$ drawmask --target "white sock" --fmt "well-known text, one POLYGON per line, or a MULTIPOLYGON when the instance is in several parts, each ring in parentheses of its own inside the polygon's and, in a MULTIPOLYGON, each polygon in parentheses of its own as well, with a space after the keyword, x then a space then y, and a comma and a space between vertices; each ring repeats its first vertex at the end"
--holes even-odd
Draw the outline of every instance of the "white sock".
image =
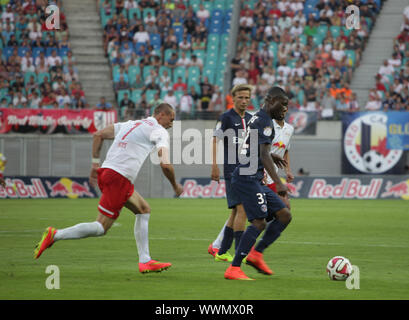
POLYGON ((104 235, 105 231, 101 223, 96 221, 89 223, 81 223, 74 226, 63 229, 58 229, 54 237, 55 241, 59 240, 78 239, 90 237, 95 237, 104 235))
POLYGON ((224 234, 224 231, 228 221, 227 219, 223 227, 215 240, 214 240, 212 244, 213 248, 215 248, 220 249, 224 234))
POLYGON ((149 249, 149 237, 148 228, 150 216, 150 213, 145 213, 143 214, 136 214, 134 229, 134 233, 139 257, 139 263, 145 263, 151 260, 149 249))

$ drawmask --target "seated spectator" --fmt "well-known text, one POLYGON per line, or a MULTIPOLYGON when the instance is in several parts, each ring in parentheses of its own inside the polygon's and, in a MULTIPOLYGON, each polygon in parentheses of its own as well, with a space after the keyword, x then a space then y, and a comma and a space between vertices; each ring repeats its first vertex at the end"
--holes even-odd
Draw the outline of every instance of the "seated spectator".
POLYGON ((316 91, 311 82, 312 81, 306 81, 304 91, 306 102, 306 110, 309 111, 315 111, 317 110, 316 99, 317 101, 316 91))
POLYGON ((119 108, 119 113, 122 120, 126 118, 126 115, 134 115, 135 113, 135 105, 133 101, 128 97, 128 93, 125 92, 124 94, 124 98, 120 101, 119 108))
POLYGON ((175 82, 173 86, 173 91, 187 91, 187 84, 183 82, 183 81, 182 77, 178 77, 176 84, 175 82))
POLYGON ((126 83, 124 76, 122 75, 121 75, 118 82, 115 83, 115 89, 116 91, 123 90, 127 90, 129 89, 129 85, 127 81, 126 83))
POLYGON ((25 97, 21 91, 18 91, 16 95, 13 99, 13 106, 16 108, 21 108, 23 107, 23 103, 26 103, 27 101, 26 97, 25 97))
POLYGON ((185 51, 189 51, 191 48, 191 44, 188 40, 186 34, 183 38, 183 40, 178 44, 179 48, 180 49, 185 51))
POLYGON ((383 65, 379 68, 378 73, 381 75, 393 75, 394 71, 394 67, 387 62, 389 61, 385 59, 383 65))
POLYGON ((183 95, 180 100, 180 116, 181 120, 188 118, 189 118, 190 115, 193 109, 194 103, 193 97, 189 94, 187 88, 183 90, 183 95))
POLYGON ((180 58, 177 61, 176 65, 178 66, 189 67, 191 64, 191 60, 187 57, 185 52, 183 51, 182 50, 180 58))
POLYGON ((173 90, 169 90, 166 94, 163 99, 164 102, 169 104, 176 110, 177 105, 178 107, 178 102, 176 96, 174 94, 173 90))
POLYGON ((199 67, 202 72, 203 67, 203 63, 202 59, 198 58, 197 55, 193 54, 191 57, 191 61, 190 66, 195 66, 199 67))
POLYGON ((61 108, 65 108, 66 104, 71 105, 71 99, 66 89, 62 89, 60 93, 56 97, 56 102, 58 103, 58 107, 61 108))
POLYGON ((380 110, 382 105, 380 99, 375 97, 371 95, 370 97, 369 95, 369 100, 365 106, 365 110, 370 111, 375 111, 380 110))
POLYGON ((222 90, 217 86, 215 86, 213 95, 212 96, 209 107, 209 110, 214 111, 222 111, 224 110, 223 97, 222 90))
POLYGON ((173 69, 174 68, 177 66, 177 63, 179 59, 178 58, 176 53, 174 51, 171 55, 171 57, 165 62, 165 66, 166 66, 173 69))
POLYGON ((210 13, 202 4, 199 5, 199 9, 196 13, 196 17, 202 22, 203 22, 210 17, 210 13))
POLYGON ((133 42, 136 43, 143 43, 147 44, 150 42, 150 38, 148 33, 145 30, 143 25, 140 25, 137 32, 134 34, 133 38, 133 42))
POLYGON ((110 110, 112 109, 112 105, 108 102, 106 100, 104 96, 103 95, 100 99, 100 101, 96 106, 97 109, 100 110, 110 110))

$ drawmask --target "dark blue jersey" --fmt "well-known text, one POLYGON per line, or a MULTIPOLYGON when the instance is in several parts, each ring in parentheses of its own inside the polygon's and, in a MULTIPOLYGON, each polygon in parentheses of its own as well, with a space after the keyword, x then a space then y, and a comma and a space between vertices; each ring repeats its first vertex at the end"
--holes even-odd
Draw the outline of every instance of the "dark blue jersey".
POLYGON ((246 131, 247 125, 247 121, 252 117, 250 113, 246 112, 243 119, 234 109, 230 109, 221 115, 217 121, 213 136, 223 139, 224 153, 224 167, 223 165, 225 179, 231 179, 231 175, 238 164, 238 147, 242 142, 246 131))
POLYGON ((238 167, 238 171, 239 175, 245 175, 260 180, 264 178, 264 167, 260 155, 260 145, 265 144, 271 144, 275 134, 272 119, 262 108, 256 113, 254 114, 247 124, 247 129, 243 144, 241 146, 239 154, 240 163, 238 167), (256 144, 258 145, 251 145, 256 144))

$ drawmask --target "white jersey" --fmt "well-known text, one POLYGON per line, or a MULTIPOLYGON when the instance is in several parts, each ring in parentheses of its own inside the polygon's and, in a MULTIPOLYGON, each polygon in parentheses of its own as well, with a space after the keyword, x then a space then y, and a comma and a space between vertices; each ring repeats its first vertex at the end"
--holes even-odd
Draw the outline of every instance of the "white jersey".
MULTIPOLYGON (((275 134, 273 141, 272 140, 271 153, 279 155, 282 159, 286 151, 290 149, 290 140, 294 132, 294 128, 289 124, 285 122, 282 128, 273 118, 274 128, 275 134)), ((274 182, 271 177, 266 173, 267 177, 267 184, 275 183, 274 182)), ((278 172, 278 167, 274 164, 276 172, 278 172)))
POLYGON ((101 167, 104 168, 109 168, 119 173, 130 180, 133 184, 147 156, 151 153, 154 148, 158 150, 162 147, 169 148, 169 135, 165 128, 160 125, 154 117, 150 117, 140 120, 123 122, 114 124, 115 132, 115 137, 113 142, 108 151, 106 158, 101 167))

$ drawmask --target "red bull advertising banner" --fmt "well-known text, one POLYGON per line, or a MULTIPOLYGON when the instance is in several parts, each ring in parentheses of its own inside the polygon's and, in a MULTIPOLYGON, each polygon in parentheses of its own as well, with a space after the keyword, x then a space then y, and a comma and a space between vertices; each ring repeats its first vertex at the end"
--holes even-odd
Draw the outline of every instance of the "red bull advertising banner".
POLYGON ((0 199, 4 199, 8 198, 15 199, 36 199, 59 198, 67 198, 71 199, 86 198, 94 198, 98 197, 96 190, 91 186, 89 185, 88 178, 66 177, 56 178, 58 177, 5 177, 6 185, 5 187, 0 186, 0 199))
MULTIPOLYGON (((293 198, 318 199, 394 199, 409 200, 409 175, 402 175, 400 176, 350 176, 328 177, 296 177, 292 183, 286 183, 290 191, 289 195, 293 198)), ((218 183, 207 178, 185 178, 181 180, 184 190, 180 198, 225 198, 225 183, 223 179, 218 183)))
POLYGON ((92 133, 118 121, 116 111, 81 110, 47 109, 8 109, 0 108, 0 134, 9 132, 26 133, 44 133, 48 134, 57 133, 92 133))

